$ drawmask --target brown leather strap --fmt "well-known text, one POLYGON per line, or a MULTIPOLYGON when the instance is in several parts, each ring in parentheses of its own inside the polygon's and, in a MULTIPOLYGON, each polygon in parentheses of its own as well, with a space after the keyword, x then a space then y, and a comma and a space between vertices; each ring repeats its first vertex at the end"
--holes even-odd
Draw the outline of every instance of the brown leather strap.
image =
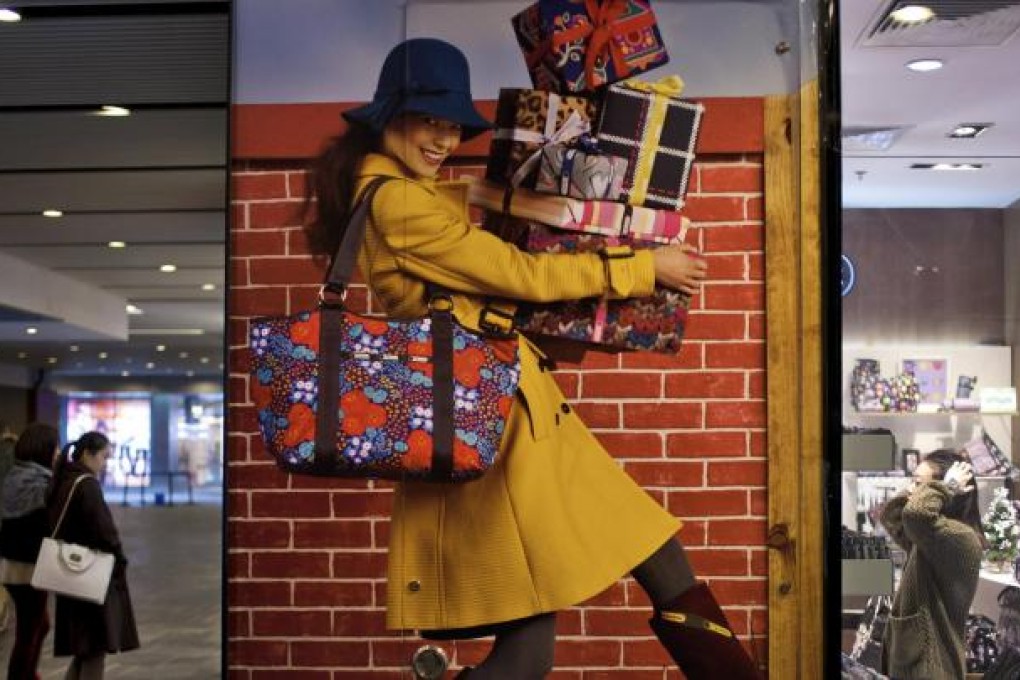
POLYGON ((435 481, 449 481, 453 471, 454 423, 453 329, 453 320, 452 301, 448 294, 441 292, 432 295, 429 305, 432 324, 433 352, 433 462, 429 477, 435 481))

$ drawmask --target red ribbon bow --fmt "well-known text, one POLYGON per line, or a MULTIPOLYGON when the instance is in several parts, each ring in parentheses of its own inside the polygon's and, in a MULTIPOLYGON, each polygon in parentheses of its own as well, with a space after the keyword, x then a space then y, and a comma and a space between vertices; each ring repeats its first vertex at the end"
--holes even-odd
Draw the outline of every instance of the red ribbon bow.
POLYGON ((566 44, 578 40, 588 39, 585 57, 585 73, 587 88, 595 88, 594 75, 597 60, 601 58, 605 61, 607 51, 618 77, 626 77, 633 69, 625 60, 619 46, 612 38, 622 33, 641 30, 653 26, 655 22, 652 12, 646 12, 628 19, 621 20, 629 5, 629 0, 585 0, 585 7, 588 21, 584 21, 566 30, 556 33, 541 48, 535 58, 536 63, 548 52, 558 50, 566 44))

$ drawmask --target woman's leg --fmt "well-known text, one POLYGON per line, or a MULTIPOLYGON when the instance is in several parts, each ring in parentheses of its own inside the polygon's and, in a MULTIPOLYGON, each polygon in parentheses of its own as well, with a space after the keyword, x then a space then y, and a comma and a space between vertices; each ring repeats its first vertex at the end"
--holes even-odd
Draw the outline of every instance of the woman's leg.
POLYGON ((78 680, 102 680, 104 675, 105 661, 105 653, 81 658, 78 680))
POLYGON ((480 665, 470 670, 467 676, 470 680, 542 680, 552 671, 555 640, 555 613, 548 613, 514 622, 496 634, 494 645, 490 653, 480 665))
POLYGON ((34 589, 30 585, 8 585, 8 590, 15 604, 16 618, 15 640, 8 668, 8 680, 34 680, 43 642, 49 630, 49 624, 46 606, 47 600, 47 592, 34 589))
POLYGON ((696 581, 681 544, 672 538, 644 562, 634 569, 633 575, 652 601, 655 611, 649 622, 656 635, 689 680, 712 680, 718 678, 729 680, 758 680, 763 677, 735 636, 721 609, 706 585, 696 581))

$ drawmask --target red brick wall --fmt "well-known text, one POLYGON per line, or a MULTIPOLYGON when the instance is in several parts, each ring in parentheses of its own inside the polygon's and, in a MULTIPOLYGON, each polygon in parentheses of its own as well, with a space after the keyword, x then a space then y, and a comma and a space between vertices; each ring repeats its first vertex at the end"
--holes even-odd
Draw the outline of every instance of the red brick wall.
MULTIPOLYGON (((232 678, 408 678, 408 659, 421 640, 384 631, 383 597, 390 490, 386 484, 319 479, 281 474, 263 451, 248 391, 246 340, 250 315, 291 313, 311 306, 322 274, 307 255, 298 219, 304 187, 303 161, 249 159, 235 161, 231 240, 230 343, 231 363, 228 449, 229 663, 232 678)), ((694 304, 684 348, 678 357, 638 353, 615 355, 589 353, 581 364, 562 364, 557 380, 604 445, 646 489, 686 523, 680 534, 698 575, 710 582, 737 632, 764 663, 766 623, 765 387, 762 156, 754 142, 744 153, 702 147, 692 179, 686 213, 696 225, 694 239, 710 260, 710 277, 694 304)), ((628 578, 596 598, 560 615, 554 678, 644 680, 680 677, 647 628, 648 600, 628 578)), ((444 645, 459 664, 471 664, 485 655, 487 640, 444 645)), ((730 124, 753 128, 747 138, 760 138, 760 106, 752 116, 733 117, 730 124)), ((461 158, 449 175, 479 174, 481 158, 461 158)), ((372 304, 362 286, 348 300, 364 308, 372 304)))

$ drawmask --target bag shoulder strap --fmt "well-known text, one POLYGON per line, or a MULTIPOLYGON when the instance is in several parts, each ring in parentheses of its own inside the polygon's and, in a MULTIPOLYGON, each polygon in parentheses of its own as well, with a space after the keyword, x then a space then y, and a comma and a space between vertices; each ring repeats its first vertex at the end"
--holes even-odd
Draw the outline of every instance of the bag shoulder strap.
POLYGON ((96 479, 92 474, 84 473, 79 476, 73 483, 70 491, 64 503, 62 510, 51 534, 51 538, 56 538, 63 521, 76 488, 81 481, 86 478, 96 479))
POLYGON ((331 263, 324 285, 324 289, 333 292, 342 293, 352 278, 358 255, 364 236, 366 223, 370 214, 372 201, 377 190, 386 182, 395 178, 387 176, 378 176, 371 180, 353 206, 343 236, 331 263))

